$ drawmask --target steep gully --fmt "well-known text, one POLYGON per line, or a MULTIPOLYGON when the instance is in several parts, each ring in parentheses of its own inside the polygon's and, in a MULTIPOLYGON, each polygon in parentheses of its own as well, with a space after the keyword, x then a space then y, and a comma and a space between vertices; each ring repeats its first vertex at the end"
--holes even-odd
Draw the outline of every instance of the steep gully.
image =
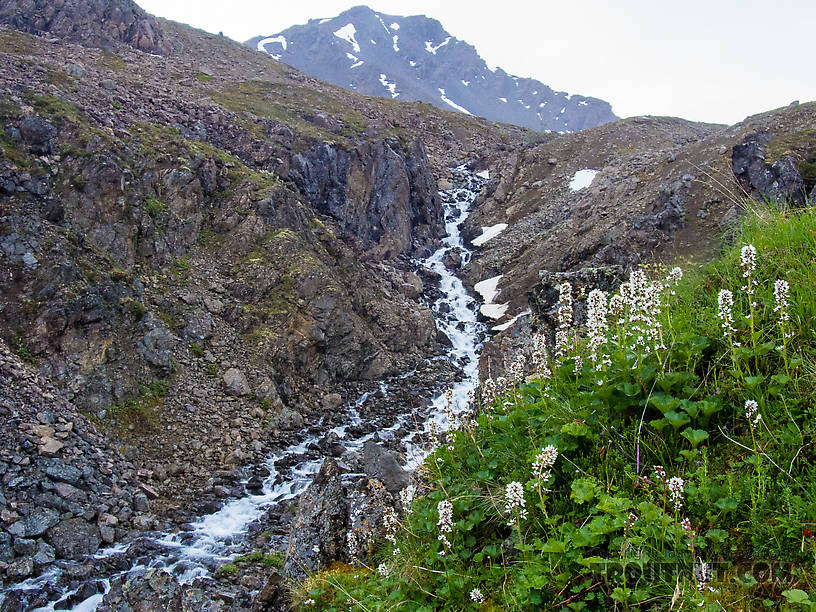
MULTIPOLYGON (((296 499, 308 486, 324 460, 316 449, 318 440, 333 432, 348 452, 359 452, 367 440, 377 437, 388 440, 399 433, 405 451, 402 464, 409 470, 416 468, 427 454, 427 434, 433 421, 438 432, 447 431, 447 401, 455 414, 468 410, 472 391, 477 387, 479 352, 487 331, 476 315, 478 304, 467 292, 461 280, 444 265, 445 257, 455 249, 461 250, 465 264, 472 254, 464 246, 460 230, 485 179, 473 174, 465 165, 454 169, 455 187, 439 192, 444 208, 446 234, 439 249, 427 258, 416 262, 440 276, 437 298, 430 304, 438 327, 451 341, 446 354, 435 359, 445 359, 461 371, 461 378, 451 386, 452 399, 441 391, 420 413, 405 407, 401 413, 369 411, 370 406, 389 394, 389 385, 402 383, 417 373, 410 371, 392 379, 380 381, 377 388, 367 391, 346 406, 344 424, 308 435, 297 443, 269 457, 265 466, 268 471, 261 493, 232 500, 215 513, 202 517, 185 532, 154 534, 138 545, 151 551, 133 560, 128 550, 134 542, 103 550, 94 556, 95 564, 119 569, 120 574, 151 568, 165 569, 183 583, 211 575, 216 569, 244 550, 249 526, 276 505, 296 499), (359 430, 370 432, 355 437, 359 430)), ((69 610, 88 612, 96 609, 102 601, 116 570, 104 578, 96 578, 96 587, 88 597, 87 585, 68 589, 61 569, 53 568, 45 574, 10 587, 0 595, 0 606, 11 591, 48 591, 51 601, 40 611, 69 610)), ((348 479, 362 474, 346 474, 348 479)))

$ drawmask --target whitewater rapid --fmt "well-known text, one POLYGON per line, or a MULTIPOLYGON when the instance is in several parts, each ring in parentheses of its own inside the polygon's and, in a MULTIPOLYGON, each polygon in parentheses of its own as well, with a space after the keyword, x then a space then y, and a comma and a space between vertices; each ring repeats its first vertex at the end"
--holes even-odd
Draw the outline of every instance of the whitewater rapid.
MULTIPOLYGON (((451 393, 440 390, 421 415, 406 405, 403 413, 394 414, 391 425, 379 424, 373 432, 355 438, 346 431, 362 424, 361 410, 370 402, 388 396, 390 384, 398 384, 414 375, 414 371, 380 382, 377 388, 367 391, 344 407, 345 415, 342 425, 309 436, 268 458, 265 467, 269 471, 260 493, 229 501, 218 511, 200 518, 190 525, 190 530, 176 533, 162 533, 143 536, 156 550, 149 559, 134 565, 120 574, 151 568, 160 568, 172 574, 182 583, 192 583, 196 578, 211 576, 216 569, 242 552, 250 526, 276 505, 296 498, 307 488, 322 465, 323 457, 313 452, 316 442, 331 432, 337 435, 347 452, 360 451, 367 440, 385 436, 388 432, 409 431, 400 439, 406 450, 402 461, 406 469, 413 470, 423 461, 429 450, 428 433, 433 428, 441 434, 449 429, 448 414, 464 412, 469 408, 473 391, 477 388, 479 354, 487 329, 477 318, 478 303, 467 291, 462 282, 445 264, 446 259, 455 251, 465 264, 472 257, 461 236, 461 228, 485 180, 461 166, 452 170, 456 186, 439 192, 443 207, 446 233, 441 245, 432 255, 414 263, 431 270, 439 276, 439 297, 429 304, 439 329, 449 338, 450 345, 444 358, 461 371, 461 377, 450 389, 451 393), (293 456, 302 458, 286 469, 276 467, 288 464, 293 456)), ((79 589, 63 590, 58 599, 36 610, 42 612, 68 609, 77 612, 92 612, 99 606, 116 573, 104 579, 96 578, 104 591, 66 608, 68 600, 76 595, 79 589)), ((60 577, 60 569, 53 567, 47 573, 10 587, 6 590, 39 590, 48 583, 56 584, 60 577)), ((100 561, 128 550, 129 543, 99 551, 94 557, 100 561)), ((0 605, 5 596, 0 592, 0 605)))

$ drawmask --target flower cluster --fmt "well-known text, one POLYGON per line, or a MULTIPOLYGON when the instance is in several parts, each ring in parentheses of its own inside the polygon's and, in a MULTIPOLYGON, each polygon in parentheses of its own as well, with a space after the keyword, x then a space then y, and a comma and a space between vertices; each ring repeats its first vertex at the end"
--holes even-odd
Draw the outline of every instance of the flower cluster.
POLYGON ((407 515, 411 515, 413 512, 412 504, 416 493, 416 487, 414 484, 410 484, 400 491, 399 496, 400 502, 403 512, 407 515))
MULTIPOLYGON (((711 566, 706 562, 700 562, 699 564, 695 564, 694 569, 694 574, 698 583, 697 585, 698 591, 702 591, 713 578, 713 572, 711 566)), ((712 591, 711 587, 707 587, 712 591)))
POLYGON ((472 601, 477 604, 480 605, 484 603, 485 599, 480 589, 475 588, 470 591, 469 596, 472 601))
POLYGON ((790 286, 788 282, 784 280, 779 279, 775 281, 774 294, 776 304, 774 308, 774 312, 779 313, 779 322, 786 322, 790 319, 787 310, 789 305, 788 300, 790 286))
POLYGON ((532 465, 532 475, 540 480, 545 481, 549 479, 551 475, 552 468, 558 456, 558 449, 553 445, 548 445, 538 453, 532 465))
POLYGON ((664 484, 666 483, 667 474, 664 467, 661 465, 654 465, 653 468, 655 479, 664 484))
POLYGON ((451 533, 453 528, 453 506, 451 502, 446 500, 442 500, 437 505, 437 509, 439 517, 437 525, 440 532, 437 540, 441 541, 444 547, 439 553, 443 557, 445 553, 444 548, 450 548, 451 546, 446 534, 451 533))
MULTIPOLYGON (((746 279, 745 284, 741 288, 748 295, 752 307, 757 307, 754 301, 755 287, 756 283, 752 276, 753 273, 756 269, 757 251, 753 245, 747 245, 742 247, 741 252, 741 265, 743 269, 743 277, 746 279)), ((746 317, 750 318, 750 314, 746 317)))
POLYGON ((378 574, 383 577, 387 577, 389 572, 387 567, 385 563, 382 563, 378 565, 377 570, 378 574))
POLYGON ((638 519, 637 515, 631 512, 630 512, 624 524, 624 532, 625 534, 629 532, 637 521, 638 519))
POLYGON ((749 424, 752 429, 756 427, 761 420, 762 416, 759 412, 759 408, 758 403, 754 400, 747 400, 745 403, 745 417, 749 424))
POLYGON ((672 289, 672 286, 676 287, 679 283, 683 276, 683 270, 679 267, 674 267, 670 272, 665 281, 664 286, 665 289, 670 289, 671 295, 675 295, 675 291, 672 289))
POLYGON ((505 393, 510 386, 510 382, 505 377, 498 377, 494 378, 488 378, 480 385, 480 394, 482 405, 483 406, 489 405, 497 398, 505 393))
POLYGON ((570 335, 573 322, 573 303, 572 288, 571 283, 565 282, 558 286, 559 297, 557 317, 558 325, 555 340, 555 353, 557 358, 565 358, 571 347, 571 339, 570 335))
POLYGON ((399 523, 396 511, 391 506, 386 506, 383 510, 383 525, 385 532, 385 539, 392 543, 394 545, 396 545, 396 536, 399 523))
POLYGON ((510 362, 506 366, 507 378, 514 383, 521 381, 524 377, 526 366, 527 357, 523 352, 519 351, 514 356, 510 362))
POLYGON ((736 332, 736 330, 733 326, 734 321, 733 314, 733 310, 734 300, 732 292, 726 289, 722 289, 719 293, 718 298, 718 315, 721 320, 724 338, 736 332))
POLYGON ((667 485, 670 497, 670 499, 674 505, 676 511, 678 511, 682 508, 683 502, 684 484, 685 486, 684 480, 680 477, 675 476, 669 479, 667 485))
MULTIPOLYGON (((513 481, 506 486, 505 497, 505 508, 508 513, 516 513, 519 519, 527 519, 527 511, 525 507, 525 503, 523 487, 519 481, 513 481)), ((510 526, 514 525, 516 519, 514 516, 509 523, 510 526)))
POLYGON ((641 351, 647 354, 653 350, 665 349, 662 339, 662 325, 658 319, 662 309, 662 292, 665 286, 657 281, 649 282, 644 270, 632 270, 630 274, 629 280, 621 285, 620 291, 628 316, 626 331, 627 340, 631 341, 630 348, 635 351, 641 351))
POLYGON ((531 364, 535 373, 549 375, 549 358, 545 334, 539 332, 532 335, 532 343, 531 364))
POLYGON ((587 301, 587 327, 588 343, 591 357, 597 369, 601 369, 605 365, 610 365, 609 355, 604 354, 599 355, 600 349, 605 345, 607 338, 608 327, 607 316, 607 297, 606 293, 598 289, 594 289, 589 293, 587 301))

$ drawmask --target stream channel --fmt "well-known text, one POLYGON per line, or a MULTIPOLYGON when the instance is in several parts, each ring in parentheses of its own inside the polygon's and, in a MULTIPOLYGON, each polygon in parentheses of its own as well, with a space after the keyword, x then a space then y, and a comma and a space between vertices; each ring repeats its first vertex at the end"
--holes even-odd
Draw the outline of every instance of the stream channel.
MULTIPOLYGON (((347 452, 359 452, 368 439, 399 434, 404 448, 403 465, 408 471, 416 468, 427 454, 428 431, 434 426, 438 432, 447 431, 448 400, 455 414, 466 412, 471 401, 471 393, 477 388, 479 352, 488 330, 477 318, 478 303, 466 290, 461 280, 444 265, 445 257, 455 250, 461 254, 463 264, 468 262, 472 253, 464 245, 460 232, 472 204, 486 180, 474 174, 465 165, 453 169, 454 187, 438 192, 443 206, 446 234, 439 249, 425 259, 416 261, 416 266, 430 269, 440 277, 438 292, 430 305, 438 328, 451 341, 442 357, 462 373, 451 387, 453 397, 449 401, 443 389, 419 412, 406 406, 401 413, 388 413, 391 423, 379 422, 373 432, 356 437, 348 431, 358 429, 367 403, 389 395, 389 385, 401 383, 414 375, 414 371, 383 381, 340 409, 346 413, 342 425, 312 433, 289 447, 270 456, 265 463, 268 473, 260 493, 231 500, 220 509, 193 522, 189 531, 149 534, 138 539, 149 540, 150 548, 156 552, 141 557, 130 567, 118 573, 128 573, 149 568, 160 568, 174 575, 182 583, 191 583, 197 578, 211 576, 214 570, 244 551, 249 526, 276 505, 295 499, 308 487, 324 461, 322 455, 314 452, 316 442, 332 431, 339 437, 347 452)), ((51 583, 52 601, 35 611, 72 610, 76 612, 92 612, 100 605, 116 572, 96 581, 98 591, 88 596, 82 587, 57 589, 63 570, 53 566, 48 572, 11 587, 0 595, 0 606, 11 590, 39 590, 51 583)), ((134 542, 128 542, 98 552, 93 558, 101 565, 117 555, 123 555, 134 542)))

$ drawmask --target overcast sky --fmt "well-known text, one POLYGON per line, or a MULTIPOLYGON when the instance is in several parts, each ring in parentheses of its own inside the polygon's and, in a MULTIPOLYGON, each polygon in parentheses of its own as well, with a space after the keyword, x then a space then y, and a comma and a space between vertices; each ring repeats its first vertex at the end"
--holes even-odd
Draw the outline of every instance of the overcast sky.
MULTIPOLYGON (((473 44, 489 65, 496 65, 515 75, 535 78, 555 89, 609 100, 615 113, 622 117, 647 114, 677 116, 698 121, 736 123, 746 116, 789 104, 792 100, 816 101, 816 72, 814 61, 814 40, 816 36, 816 0, 552 0, 488 2, 452 0, 371 0, 366 4, 375 10, 392 15, 423 14, 438 19, 453 36, 473 44)), ((295 1, 229 0, 135 0, 149 12, 242 41, 257 35, 270 35, 313 18, 332 17, 363 1, 315 0, 295 1)))

